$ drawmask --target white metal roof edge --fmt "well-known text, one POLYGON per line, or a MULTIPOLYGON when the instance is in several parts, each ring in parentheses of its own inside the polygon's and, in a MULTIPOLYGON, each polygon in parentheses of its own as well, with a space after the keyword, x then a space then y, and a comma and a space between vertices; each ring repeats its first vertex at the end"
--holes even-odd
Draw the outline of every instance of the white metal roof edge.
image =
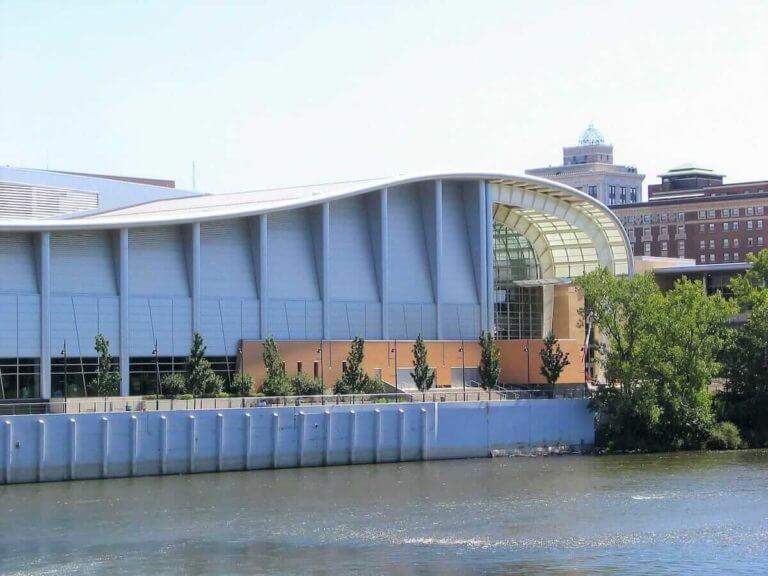
MULTIPOLYGON (((629 256, 629 238, 617 216, 606 206, 591 196, 567 185, 531 175, 521 175, 499 172, 445 172, 422 174, 348 183, 342 192, 321 193, 297 198, 277 199, 259 203, 257 199, 242 206, 229 206, 223 203, 230 194, 190 196, 152 201, 106 212, 57 220, 12 220, 0 221, 0 231, 50 231, 74 229, 108 229, 192 223, 219 220, 234 217, 244 217, 321 204, 327 201, 350 197, 390 187, 442 179, 506 181, 523 185, 528 184, 542 187, 541 191, 562 192, 574 198, 591 204, 598 208, 611 220, 623 236, 628 253, 627 263, 631 274, 633 270, 632 260, 629 256), (120 212, 142 205, 150 205, 159 202, 175 205, 173 214, 169 215, 159 211, 155 214, 121 215, 120 212), (198 208, 184 204, 204 197, 209 199, 213 196, 224 199, 221 206, 198 208)), ((285 189, 296 190, 303 187, 285 189)), ((257 196, 258 190, 251 193, 257 196)))

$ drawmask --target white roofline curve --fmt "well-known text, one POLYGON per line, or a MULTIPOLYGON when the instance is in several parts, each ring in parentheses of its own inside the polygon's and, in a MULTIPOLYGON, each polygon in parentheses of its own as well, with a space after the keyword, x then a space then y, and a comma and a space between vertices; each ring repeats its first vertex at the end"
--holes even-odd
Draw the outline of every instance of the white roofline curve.
POLYGON ((93 230, 185 224, 251 216, 317 205, 325 202, 372 192, 385 188, 436 180, 482 180, 546 194, 554 199, 567 198, 593 205, 612 222, 624 240, 629 274, 633 271, 631 247, 627 234, 618 218, 610 209, 593 197, 567 185, 530 175, 523 176, 506 173, 473 171, 469 172, 443 172, 366 180, 223 194, 213 194, 156 200, 107 211, 71 216, 65 219, 27 220, 0 220, 0 231, 24 231, 93 230))

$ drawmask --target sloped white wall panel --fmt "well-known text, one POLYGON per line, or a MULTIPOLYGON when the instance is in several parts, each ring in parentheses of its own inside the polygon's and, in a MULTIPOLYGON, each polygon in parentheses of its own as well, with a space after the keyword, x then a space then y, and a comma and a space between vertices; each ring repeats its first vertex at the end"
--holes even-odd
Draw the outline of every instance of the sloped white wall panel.
POLYGON ((404 186, 389 189, 388 223, 389 259, 390 303, 430 303, 434 301, 431 283, 430 264, 427 252, 419 191, 416 186, 404 186))
POLYGON ((253 255, 247 221, 241 218, 201 224, 201 296, 220 297, 235 297, 256 298, 256 274, 253 264, 253 255))
POLYGON ((306 209, 275 212, 269 215, 268 228, 268 270, 267 275, 269 300, 320 300, 320 294, 315 259, 315 251, 309 215, 306 209))
POLYGON ((443 185, 443 299, 444 303, 478 303, 472 257, 470 246, 467 221, 460 183, 446 181, 443 185))
POLYGON ((366 197, 358 196, 330 203, 330 266, 331 296, 333 300, 340 300, 360 302, 374 302, 379 300, 376 269, 366 204, 366 197))
POLYGON ((37 269, 34 238, 32 234, 16 233, 0 233, 0 270, 4 271, 3 277, 0 283, 0 292, 5 293, 30 294, 38 293, 37 269))
POLYGON ((90 294, 117 294, 116 272, 110 231, 69 231, 51 234, 51 293, 90 294))
POLYGON ((129 290, 132 295, 157 295, 190 296, 184 239, 180 227, 153 227, 147 228, 131 229, 129 236, 129 290))

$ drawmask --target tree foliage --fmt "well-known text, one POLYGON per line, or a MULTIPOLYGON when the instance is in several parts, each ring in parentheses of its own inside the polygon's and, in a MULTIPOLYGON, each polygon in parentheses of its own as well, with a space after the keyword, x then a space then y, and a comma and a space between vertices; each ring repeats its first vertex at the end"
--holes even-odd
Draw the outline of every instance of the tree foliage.
POLYGON ((253 378, 249 374, 238 372, 225 384, 225 392, 226 392, 233 396, 242 397, 246 397, 251 396, 253 384, 253 378))
POLYGON ((630 278, 613 276, 605 270, 598 270, 575 280, 584 292, 585 315, 589 314, 604 339, 598 344, 599 360, 604 368, 607 382, 597 392, 592 404, 596 417, 598 442, 615 450, 638 448, 649 450, 699 448, 705 444, 714 427, 714 415, 708 387, 723 368, 718 356, 730 337, 726 322, 737 308, 720 295, 707 296, 701 283, 682 278, 665 295, 660 292, 651 274, 641 274, 630 278))
POLYGON ((268 337, 263 344, 263 360, 266 371, 266 376, 263 383, 262 392, 268 396, 292 396, 294 390, 290 378, 286 375, 285 367, 274 339, 268 337))
POLYGON ((410 374, 418 390, 423 392, 432 388, 435 378, 435 371, 428 366, 427 349, 423 337, 419 334, 412 349, 414 358, 414 369, 410 374))
POLYGON ((724 355, 726 366, 726 382, 723 389, 718 395, 718 407, 722 418, 733 422, 738 426, 746 442, 753 447, 768 447, 768 288, 768 250, 764 250, 756 255, 748 255, 752 268, 743 275, 732 280, 730 287, 743 312, 749 315, 745 325, 738 331, 724 355))
POLYGON ((163 376, 161 380, 161 388, 162 394, 168 397, 172 397, 185 394, 187 389, 187 383, 184 374, 178 372, 174 373, 168 373, 163 376))
POLYGON ((485 331, 480 334, 479 342, 481 349, 481 359, 479 369, 480 378, 482 387, 487 390, 497 387, 500 375, 500 351, 493 336, 490 332, 485 331))
POLYGON ((216 396, 221 393, 224 383, 223 378, 215 373, 212 368, 210 363, 205 356, 207 348, 204 344, 202 336, 196 331, 193 336, 193 341, 187 361, 186 366, 186 372, 187 392, 199 397, 207 396, 211 397, 216 396))
POLYGON ((541 365, 540 372, 545 378, 549 386, 554 386, 559 379, 562 372, 570 363, 569 354, 562 351, 557 338, 551 332, 544 340, 544 347, 540 350, 539 355, 541 359, 541 365))
POLYGON ((113 368, 109 341, 100 333, 95 336, 95 350, 97 354, 97 374, 92 384, 98 396, 115 396, 119 394, 120 380, 121 380, 119 372, 113 368))
POLYGON ((364 340, 357 336, 352 342, 349 353, 346 360, 346 369, 334 385, 334 394, 369 394, 380 393, 383 389, 383 385, 378 381, 372 378, 366 373, 362 367, 362 363, 364 358, 364 340))

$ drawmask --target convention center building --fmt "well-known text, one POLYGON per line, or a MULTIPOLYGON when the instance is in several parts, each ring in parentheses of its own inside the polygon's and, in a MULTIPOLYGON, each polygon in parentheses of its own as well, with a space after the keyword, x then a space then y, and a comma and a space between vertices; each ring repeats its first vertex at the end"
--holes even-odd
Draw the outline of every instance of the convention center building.
POLYGON ((365 368, 385 381, 407 387, 412 366, 411 342, 420 335, 428 341, 429 363, 437 370, 437 385, 448 386, 474 379, 479 359, 478 335, 492 330, 501 346, 503 383, 522 385, 541 383, 538 352, 542 338, 552 331, 569 353, 572 362, 561 379, 566 384, 584 383, 584 330, 573 278, 603 266, 616 274, 633 273, 628 237, 617 217, 597 199, 568 186, 532 176, 486 173, 445 173, 223 194, 194 194, 153 181, 6 169, 0 172, 0 191, 36 188, 31 197, 53 189, 90 202, 83 208, 50 214, 0 217, 0 375, 3 399, 62 397, 63 372, 68 372, 69 394, 85 395, 96 366, 95 336, 104 334, 121 372, 121 395, 154 393, 157 374, 183 370, 194 331, 202 334, 213 367, 227 378, 244 369, 260 384, 262 339, 272 336, 277 342, 289 373, 306 372, 329 381, 341 372, 350 340, 358 335, 366 340, 365 368))

